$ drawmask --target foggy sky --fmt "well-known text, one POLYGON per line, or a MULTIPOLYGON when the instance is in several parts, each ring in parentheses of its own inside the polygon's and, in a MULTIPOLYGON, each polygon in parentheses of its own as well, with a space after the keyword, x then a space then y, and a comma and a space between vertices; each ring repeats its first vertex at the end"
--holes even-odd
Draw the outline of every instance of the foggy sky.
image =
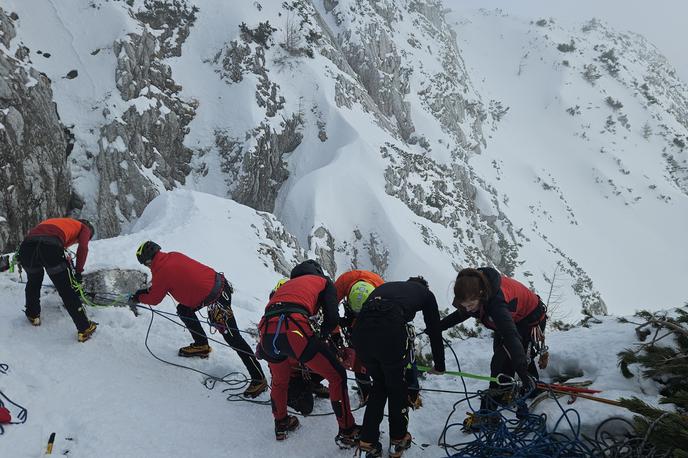
POLYGON ((556 23, 564 25, 578 25, 594 17, 603 20, 619 31, 631 31, 641 34, 657 47, 676 69, 678 74, 683 81, 688 83, 688 29, 686 22, 688 18, 688 0, 656 0, 652 2, 645 0, 443 0, 446 6, 456 12, 466 8, 471 9, 485 8, 489 9, 500 8, 506 13, 531 19, 548 18, 552 17, 556 23))

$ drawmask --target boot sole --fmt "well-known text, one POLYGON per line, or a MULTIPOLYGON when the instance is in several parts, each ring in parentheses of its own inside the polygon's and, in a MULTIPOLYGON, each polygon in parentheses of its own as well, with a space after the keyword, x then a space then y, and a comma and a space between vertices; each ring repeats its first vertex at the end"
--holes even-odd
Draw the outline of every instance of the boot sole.
POLYGON ((248 393, 244 392, 243 395, 244 397, 248 398, 253 399, 259 396, 263 393, 268 390, 267 384, 264 388, 259 391, 255 392, 248 393))
POLYGON ((350 449, 358 446, 358 441, 356 440, 352 440, 349 443, 349 439, 345 440, 343 440, 339 438, 335 438, 335 442, 338 446, 339 448, 344 450, 346 449, 350 449))
POLYGON ((401 458, 405 451, 406 451, 411 448, 411 444, 410 444, 402 450, 398 452, 390 452, 389 454, 389 458, 401 458))
POLYGON ((191 354, 193 355, 179 353, 178 356, 186 358, 196 358, 207 359, 209 356, 209 354, 191 354))

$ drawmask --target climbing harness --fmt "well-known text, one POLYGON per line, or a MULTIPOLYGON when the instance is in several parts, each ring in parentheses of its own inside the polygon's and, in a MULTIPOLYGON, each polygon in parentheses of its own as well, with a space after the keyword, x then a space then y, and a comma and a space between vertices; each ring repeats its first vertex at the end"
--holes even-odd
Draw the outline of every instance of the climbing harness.
MULTIPOLYGON (((527 356, 530 360, 531 348, 535 356, 539 355, 538 362, 538 367, 543 370, 547 367, 549 359, 549 350, 545 340, 545 335, 539 324, 532 327, 531 332, 531 337, 527 354, 527 356)), ((529 359, 528 363, 530 363, 529 359)))
POLYGON ((226 334, 229 330, 228 320, 232 318, 234 314, 231 308, 231 295, 234 291, 232 285, 224 279, 224 275, 222 278, 223 286, 217 299, 212 301, 207 306, 208 322, 212 334, 216 330, 222 334, 226 334))
POLYGON ((280 355, 280 351, 277 347, 276 343, 277 343, 278 336, 279 337, 282 325, 285 319, 285 315, 283 312, 279 317, 279 318, 275 332, 272 342, 273 347, 273 351, 275 355, 280 355))

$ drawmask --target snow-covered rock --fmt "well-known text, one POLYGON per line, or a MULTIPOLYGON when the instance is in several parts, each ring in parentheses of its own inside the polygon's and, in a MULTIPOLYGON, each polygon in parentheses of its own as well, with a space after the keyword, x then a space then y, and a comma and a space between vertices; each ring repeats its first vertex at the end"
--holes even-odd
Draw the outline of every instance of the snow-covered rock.
POLYGON ((0 8, 0 216, 4 220, 0 224, 0 252, 14 250, 25 233, 40 219, 65 213, 70 206, 70 172, 66 162, 72 148, 56 108, 50 79, 34 67, 28 55, 30 50, 16 43, 16 22, 20 19, 16 14, 0 8))
MULTIPOLYGON (((377 270, 391 280, 422 272, 435 285, 449 285, 457 269, 471 265, 492 265, 527 282, 542 295, 556 282, 566 310, 599 313, 637 308, 657 299, 662 305, 671 306, 685 298, 679 290, 662 289, 662 298, 640 284, 678 281, 682 257, 672 256, 686 221, 686 88, 654 48, 637 36, 615 32, 597 21, 568 30, 549 20, 513 18, 503 14, 459 10, 450 14, 438 0, 371 1, 367 0, 255 2, 129 0, 125 2, 94 1, 82 9, 62 1, 28 11, 27 2, 8 0, 8 7, 21 13, 11 51, 26 49, 36 68, 51 78, 58 112, 73 136, 74 148, 69 157, 72 200, 50 211, 94 218, 101 238, 129 231, 150 201, 163 191, 183 188, 211 193, 273 214, 311 256, 318 257, 333 275, 353 266, 377 270), (638 269, 659 259, 671 259, 665 269, 638 269)), ((8 217, 8 231, 22 233, 8 217)))

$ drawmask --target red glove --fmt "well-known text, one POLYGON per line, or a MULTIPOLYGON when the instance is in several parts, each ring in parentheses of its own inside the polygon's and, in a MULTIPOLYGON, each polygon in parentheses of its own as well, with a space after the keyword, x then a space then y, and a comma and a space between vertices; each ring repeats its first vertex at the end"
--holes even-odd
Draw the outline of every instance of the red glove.
POLYGON ((0 424, 9 424, 11 421, 11 415, 8 409, 4 407, 0 407, 0 424))

